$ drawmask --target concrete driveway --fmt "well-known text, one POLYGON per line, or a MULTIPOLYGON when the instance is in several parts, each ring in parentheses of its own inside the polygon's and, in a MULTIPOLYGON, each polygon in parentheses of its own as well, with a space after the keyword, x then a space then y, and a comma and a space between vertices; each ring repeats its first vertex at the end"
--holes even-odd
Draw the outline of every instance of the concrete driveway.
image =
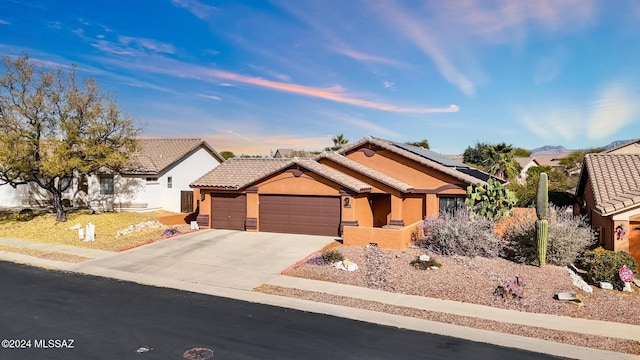
POLYGON ((335 241, 335 237, 223 230, 203 230, 196 232, 168 239, 103 258, 81 264, 78 270, 99 268, 108 271, 130 273, 136 275, 190 282, 200 284, 226 287, 242 290, 250 290, 282 272, 283 270, 335 241))

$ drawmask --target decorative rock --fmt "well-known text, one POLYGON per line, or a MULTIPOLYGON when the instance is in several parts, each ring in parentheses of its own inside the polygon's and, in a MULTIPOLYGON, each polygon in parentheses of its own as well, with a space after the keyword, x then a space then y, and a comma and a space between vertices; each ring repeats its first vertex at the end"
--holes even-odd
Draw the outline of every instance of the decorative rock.
POLYGON ((78 230, 82 228, 82 225, 79 223, 78 223, 74 225, 69 228, 71 230, 78 230))
POLYGON ((431 270, 435 270, 440 269, 436 266, 431 266, 430 268, 431 270))
POLYGON ((352 271, 350 272, 355 271, 358 269, 358 265, 352 262, 347 259, 345 259, 345 260, 337 262, 335 265, 335 267, 341 270, 352 271))
POLYGON ((575 292, 571 291, 569 291, 565 292, 557 293, 556 296, 557 299, 563 301, 568 301, 578 306, 584 306, 584 304, 582 301, 575 292))
POLYGON ((613 285, 611 283, 605 282, 599 282, 600 289, 601 288, 607 290, 611 290, 613 289, 613 285))
POLYGON ((570 275, 572 280, 573 285, 586 292, 590 294, 593 292, 593 288, 585 282, 582 278, 569 268, 568 267, 566 268, 570 275))
POLYGON ((426 255, 427 254, 423 254, 419 256, 419 260, 422 261, 428 261, 430 260, 430 256, 426 255))

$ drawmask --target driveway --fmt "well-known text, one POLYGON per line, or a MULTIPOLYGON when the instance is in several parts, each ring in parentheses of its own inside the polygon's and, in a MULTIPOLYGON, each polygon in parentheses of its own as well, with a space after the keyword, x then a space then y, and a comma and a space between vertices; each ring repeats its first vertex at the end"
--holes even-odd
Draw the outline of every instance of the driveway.
POLYGON ((121 253, 81 264, 78 270, 93 268, 100 268, 108 271, 121 272, 166 279, 245 290, 250 290, 282 272, 283 270, 335 241, 335 237, 224 230, 203 230, 192 233, 160 241, 121 253))

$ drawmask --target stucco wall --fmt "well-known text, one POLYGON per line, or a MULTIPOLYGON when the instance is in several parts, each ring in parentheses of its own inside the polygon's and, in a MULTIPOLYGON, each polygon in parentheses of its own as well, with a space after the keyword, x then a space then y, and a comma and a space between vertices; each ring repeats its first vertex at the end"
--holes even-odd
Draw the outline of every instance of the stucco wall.
POLYGON ((344 227, 342 236, 344 245, 357 246, 365 246, 371 243, 376 243, 380 248, 402 250, 409 246, 413 240, 417 235, 419 231, 417 227, 420 221, 400 228, 383 228, 365 227, 361 226, 357 227, 344 227))
POLYGON ((396 179, 411 185, 417 189, 435 189, 451 183, 460 183, 460 181, 451 176, 444 174, 408 159, 386 150, 378 150, 373 157, 368 157, 361 151, 355 151, 346 155, 347 158, 358 162, 383 173, 388 174, 396 179))
POLYGON ((335 196, 339 196, 339 185, 334 184, 320 176, 316 174, 308 172, 303 173, 301 176, 297 177, 291 172, 284 172, 268 178, 256 184, 259 194, 301 195, 335 196))

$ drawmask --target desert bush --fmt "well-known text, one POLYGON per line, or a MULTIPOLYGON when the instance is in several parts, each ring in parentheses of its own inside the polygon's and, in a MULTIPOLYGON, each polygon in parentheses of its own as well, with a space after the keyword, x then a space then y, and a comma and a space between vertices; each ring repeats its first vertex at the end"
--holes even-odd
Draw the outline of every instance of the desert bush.
MULTIPOLYGON (((546 261, 550 264, 562 266, 573 263, 583 251, 594 243, 594 233, 583 216, 575 216, 568 212, 566 208, 560 208, 550 204, 549 228, 546 261)), ((535 218, 520 217, 511 219, 506 225, 503 236, 509 249, 510 257, 519 262, 531 264, 537 264, 538 260, 535 224, 535 218)))
POLYGON ((443 266, 440 263, 433 259, 426 260, 420 260, 420 258, 417 258, 410 262, 410 264, 415 268, 421 270, 427 270, 431 268, 433 266, 439 267, 443 266))
POLYGON ((437 254, 442 255, 454 255, 473 256, 494 257, 499 256, 502 248, 502 243, 493 230, 495 222, 484 217, 475 215, 473 212, 465 209, 459 209, 455 214, 443 213, 438 218, 427 218, 421 225, 421 229, 423 229, 426 237, 420 241, 420 245, 437 254))
POLYGON ((170 227, 163 231, 162 235, 161 236, 165 237, 170 236, 181 233, 180 230, 175 227, 170 227))
POLYGON ((325 264, 332 264, 344 260, 344 257, 339 251, 335 250, 329 250, 321 253, 319 257, 324 263, 325 264))
POLYGON ((33 210, 28 208, 24 208, 19 211, 19 213, 14 218, 18 221, 28 221, 32 220, 35 216, 35 214, 33 210))
POLYGON ((610 251, 600 247, 593 250, 585 251, 578 259, 577 266, 587 271, 588 280, 595 284, 599 282, 609 282, 618 290, 623 290, 624 284, 619 275, 619 270, 625 265, 635 272, 637 272, 637 261, 628 253, 619 251, 619 252, 610 251))

